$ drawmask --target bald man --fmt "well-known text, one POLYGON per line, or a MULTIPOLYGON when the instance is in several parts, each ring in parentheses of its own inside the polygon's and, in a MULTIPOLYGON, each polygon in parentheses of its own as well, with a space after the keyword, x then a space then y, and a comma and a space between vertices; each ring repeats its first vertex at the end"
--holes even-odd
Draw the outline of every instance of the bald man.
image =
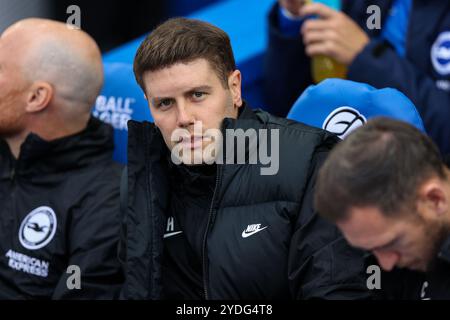
POLYGON ((113 143, 111 127, 91 117, 91 109, 103 83, 103 75, 100 51, 92 38, 82 31, 70 29, 63 23, 38 19, 27 19, 14 24, 0 36, 0 299, 52 298, 57 299, 114 299, 122 283, 122 274, 116 258, 119 220, 119 197, 120 167, 112 162, 113 143))

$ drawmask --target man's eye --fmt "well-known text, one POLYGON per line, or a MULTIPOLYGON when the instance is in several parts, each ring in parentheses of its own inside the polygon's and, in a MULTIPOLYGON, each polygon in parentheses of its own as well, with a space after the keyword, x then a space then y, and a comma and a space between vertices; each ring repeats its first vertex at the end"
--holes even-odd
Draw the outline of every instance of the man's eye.
POLYGON ((157 107, 160 108, 167 108, 171 106, 172 104, 172 100, 170 99, 165 99, 161 100, 161 101, 157 103, 157 107))
POLYGON ((204 92, 194 92, 192 95, 193 99, 195 100, 199 100, 203 99, 206 95, 206 93, 204 92))

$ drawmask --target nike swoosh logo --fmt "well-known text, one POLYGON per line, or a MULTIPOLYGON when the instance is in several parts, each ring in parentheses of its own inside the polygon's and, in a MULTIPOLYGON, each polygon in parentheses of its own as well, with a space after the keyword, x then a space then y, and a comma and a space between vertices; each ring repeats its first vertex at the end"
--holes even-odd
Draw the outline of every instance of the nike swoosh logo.
POLYGON ((176 232, 168 233, 164 234, 164 238, 168 238, 182 233, 184 231, 178 231, 176 232))
POLYGON ((267 225, 266 227, 259 229, 253 231, 248 233, 244 230, 242 233, 242 238, 246 238, 251 236, 267 228, 267 225))

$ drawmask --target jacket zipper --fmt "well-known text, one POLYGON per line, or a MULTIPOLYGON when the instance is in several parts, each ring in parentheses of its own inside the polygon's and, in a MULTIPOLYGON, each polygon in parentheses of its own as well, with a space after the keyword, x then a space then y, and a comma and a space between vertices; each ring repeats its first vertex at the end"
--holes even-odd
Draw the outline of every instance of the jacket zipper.
POLYGON ((216 195, 220 180, 221 174, 221 166, 217 165, 217 171, 216 182, 211 203, 207 224, 203 240, 203 250, 202 254, 203 264, 203 276, 204 294, 205 300, 209 300, 208 284, 209 284, 208 274, 208 270, 207 253, 206 254, 207 246, 207 238, 209 230, 212 225, 214 221, 214 213, 215 215, 214 204, 216 195))
POLYGON ((15 214, 10 216, 10 220, 7 224, 11 223, 11 227, 13 225, 16 220, 20 218, 19 217, 16 208, 15 200, 16 188, 16 178, 17 166, 15 163, 9 175, 9 182, 10 186, 9 199, 5 199, 7 204, 9 204, 9 208, 10 212, 15 212, 15 214))
POLYGON ((9 178, 11 186, 11 191, 12 189, 11 195, 13 195, 15 186, 16 184, 16 178, 17 164, 15 164, 10 172, 10 174, 9 178))
POLYGON ((9 177, 11 181, 12 185, 14 185, 16 176, 16 169, 17 168, 13 167, 10 173, 10 177, 9 177))

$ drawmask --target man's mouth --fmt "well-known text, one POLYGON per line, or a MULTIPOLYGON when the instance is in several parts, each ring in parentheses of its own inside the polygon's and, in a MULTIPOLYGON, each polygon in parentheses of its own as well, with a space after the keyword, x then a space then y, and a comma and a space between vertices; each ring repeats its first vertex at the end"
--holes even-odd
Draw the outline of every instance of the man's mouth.
POLYGON ((193 149, 201 147, 203 143, 203 136, 189 136, 191 137, 186 136, 184 137, 180 137, 178 143, 180 143, 184 146, 193 149))

